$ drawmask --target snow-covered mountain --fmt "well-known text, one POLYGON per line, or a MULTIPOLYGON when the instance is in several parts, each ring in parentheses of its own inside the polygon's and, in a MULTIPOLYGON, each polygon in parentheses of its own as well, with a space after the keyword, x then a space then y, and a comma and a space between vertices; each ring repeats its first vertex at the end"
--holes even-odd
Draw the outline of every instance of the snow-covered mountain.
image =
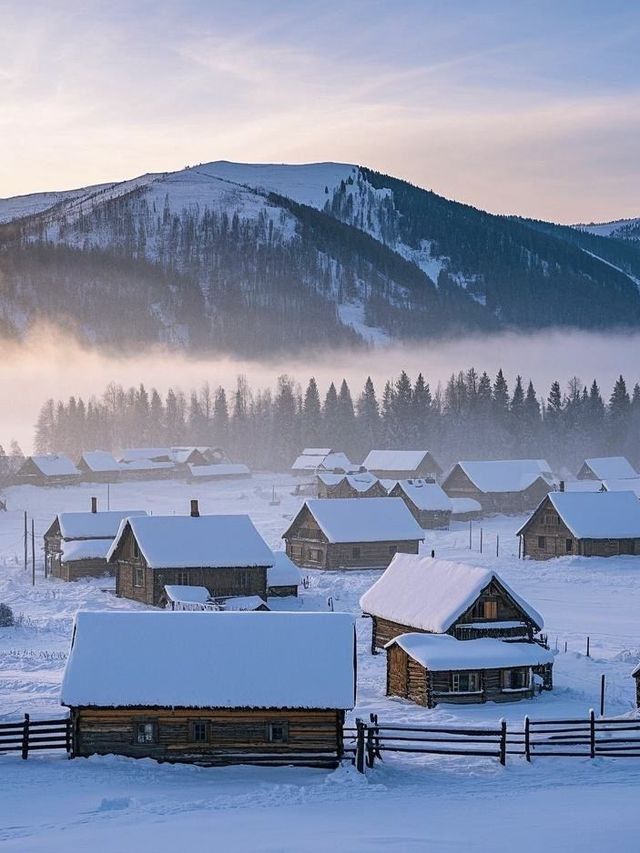
POLYGON ((507 327, 532 328, 560 325, 597 328, 640 324, 640 245, 551 224, 494 216, 360 166, 332 163, 301 165, 240 164, 220 160, 171 173, 147 174, 126 182, 0 200, 0 268, 4 285, 0 305, 0 333, 20 335, 37 319, 71 323, 78 334, 96 343, 132 347, 157 340, 192 349, 214 349, 252 354, 321 345, 336 345, 431 337, 507 327))
POLYGON ((609 237, 626 240, 640 240, 640 217, 636 218, 625 219, 604 223, 579 224, 575 226, 578 229, 598 236, 609 237))

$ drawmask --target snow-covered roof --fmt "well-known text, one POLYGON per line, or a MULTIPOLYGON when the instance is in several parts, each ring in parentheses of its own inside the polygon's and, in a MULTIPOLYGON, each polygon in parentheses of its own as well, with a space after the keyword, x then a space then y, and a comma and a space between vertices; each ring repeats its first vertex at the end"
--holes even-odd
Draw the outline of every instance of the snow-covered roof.
POLYGON ((274 565, 267 572, 267 587, 290 586, 296 586, 302 583, 302 574, 300 570, 287 555, 285 551, 273 551, 274 565))
POLYGON ((483 493, 494 493, 517 492, 525 490, 541 477, 550 483, 552 479, 551 469, 546 460, 520 459, 516 460, 464 461, 457 463, 473 484, 483 493))
MULTIPOLYGON (((615 491, 631 491, 635 493, 638 498, 640 498, 640 477, 633 478, 629 478, 605 480, 602 484, 605 490, 610 492, 615 491)), ((597 481, 584 480, 583 483, 589 482, 596 483, 597 481)))
POLYGON ((440 485, 420 479, 399 480, 397 485, 419 510, 432 511, 452 511, 452 505, 451 500, 442 489, 440 485))
POLYGON ((333 452, 332 448, 304 448, 301 455, 310 456, 318 456, 325 457, 333 452))
POLYGON ((125 611, 79 611, 76 616, 72 643, 62 683, 61 704, 71 706, 130 707, 264 708, 352 709, 355 700, 354 617, 344 613, 125 611))
POLYGON ((420 465, 429 451, 425 450, 371 450, 363 462, 364 467, 369 470, 392 471, 404 471, 411 472, 416 470, 420 465))
POLYGON ((191 567, 213 568, 219 567, 273 566, 273 554, 254 526, 248 515, 205 515, 197 517, 185 516, 161 516, 135 517, 122 521, 107 558, 112 559, 127 527, 130 526, 139 548, 148 566, 153 569, 191 567))
POLYGON ((164 590, 169 602, 181 602, 201 604, 208 602, 211 596, 207 588, 202 586, 180 585, 165 585, 164 590))
POLYGON ((360 605, 363 611, 372 615, 421 630, 436 633, 445 633, 476 600, 482 590, 495 580, 503 587, 512 599, 524 612, 534 625, 541 629, 544 623, 542 617, 503 580, 495 571, 482 567, 417 555, 396 554, 385 572, 360 599, 360 605))
POLYGON ((452 506, 452 514, 453 516, 482 511, 482 506, 478 501, 472 498, 452 498, 450 499, 452 506))
POLYGON ((29 457, 40 471, 43 475, 55 477, 58 476, 70 476, 79 475, 80 473, 73 462, 68 456, 61 454, 46 454, 44 455, 36 455, 29 457))
POLYGON ((63 563, 93 559, 101 559, 105 560, 111 545, 111 538, 100 538, 98 539, 86 539, 66 541, 62 542, 61 557, 63 563))
POLYGON ((173 453, 171 448, 165 447, 150 447, 148 448, 130 448, 122 450, 119 459, 123 462, 131 462, 141 460, 160 460, 165 461, 173 459, 173 453))
POLYGON ((240 596, 228 597, 221 601, 221 605, 224 611, 238 612, 249 611, 256 611, 267 606, 266 602, 258 595, 240 596))
POLYGON ((188 466, 190 474, 193 478, 214 478, 218 477, 247 476, 251 474, 250 470, 245 464, 239 463, 221 463, 202 465, 197 465, 189 463, 188 466))
POLYGON ((100 450, 86 451, 82 454, 81 459, 92 472, 116 472, 120 470, 120 465, 111 452, 100 450))
MULTIPOLYGON (((550 492, 548 497, 559 516, 573 535, 579 539, 611 539, 640 538, 640 502, 633 491, 612 491, 610 492, 550 492)), ((517 536, 526 529, 530 520, 517 532, 517 536)))
POLYGON ((327 486, 332 486, 337 485, 345 479, 346 474, 342 473, 336 473, 319 469, 316 473, 317 478, 327 486))
POLYGON ((337 543, 420 540, 424 540, 424 532, 415 520, 402 499, 382 497, 374 499, 344 498, 334 499, 313 499, 306 501, 305 505, 310 511, 329 542, 337 543))
POLYGON ((329 471, 336 469, 340 469, 346 471, 352 470, 354 466, 344 453, 332 451, 331 449, 321 448, 307 448, 297 457, 292 466, 292 470, 297 471, 307 471, 312 472, 319 468, 329 471))
POLYGON ((611 480, 627 478, 634 478, 638 477, 638 473, 625 457, 619 456, 617 457, 612 457, 590 458, 585 460, 586 465, 589 467, 597 479, 602 480, 611 480))
POLYGON ((553 662, 553 653, 536 643, 510 642, 492 638, 483 638, 461 641, 447 634, 406 633, 397 637, 385 646, 398 645, 413 659, 429 670, 438 671, 452 671, 486 669, 496 669, 537 666, 553 662))
POLYGON ((343 452, 332 452, 323 458, 319 466, 327 471, 338 470, 350 471, 354 468, 353 464, 343 452))
POLYGON ((365 492, 369 490, 375 483, 379 482, 378 478, 369 472, 364 471, 350 474, 327 472, 318 469, 317 476, 326 486, 335 486, 346 480, 349 485, 354 491, 365 492))
POLYGON ((564 490, 568 492, 599 492, 602 488, 602 483, 600 480, 590 479, 585 479, 581 480, 576 480, 564 481, 564 490))
POLYGON ((142 510, 112 510, 114 511, 84 512, 67 512, 59 513, 57 517, 62 538, 70 540, 77 539, 113 539, 117 533, 123 520, 129 517, 146 516, 146 512, 142 510))
POLYGON ((172 461, 155 461, 141 457, 140 459, 122 460, 119 465, 120 471, 139 471, 162 470, 168 470, 175 467, 175 463, 172 461))

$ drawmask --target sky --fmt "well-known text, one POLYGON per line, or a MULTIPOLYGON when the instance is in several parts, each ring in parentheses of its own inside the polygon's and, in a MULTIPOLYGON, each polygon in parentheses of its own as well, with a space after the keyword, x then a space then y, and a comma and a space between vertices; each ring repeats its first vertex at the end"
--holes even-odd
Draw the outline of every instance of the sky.
POLYGON ((74 2, 55 0, 0 0, 0 197, 126 179, 145 172, 177 170, 189 164, 222 159, 253 162, 305 162, 333 160, 363 164, 493 212, 515 213, 562 222, 604 221, 640 215, 640 3, 630 0, 508 0, 341 0, 337 2, 222 0, 74 2))

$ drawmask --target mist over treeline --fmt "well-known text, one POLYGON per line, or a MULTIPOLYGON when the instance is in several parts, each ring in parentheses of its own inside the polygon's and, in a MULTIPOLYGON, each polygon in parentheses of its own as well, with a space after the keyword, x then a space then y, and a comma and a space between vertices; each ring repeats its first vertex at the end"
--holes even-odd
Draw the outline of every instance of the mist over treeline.
POLYGON ((36 427, 35 446, 38 452, 64 452, 76 458, 85 450, 151 446, 211 445, 224 447, 232 458, 262 469, 287 470, 303 446, 324 446, 345 451, 353 461, 361 461, 371 448, 429 448, 445 467, 460 459, 544 457, 555 467, 574 470, 586 456, 625 455, 634 463, 639 464, 640 384, 629 389, 622 375, 611 389, 601 389, 595 379, 587 386, 574 376, 563 386, 555 380, 544 396, 538 394, 532 382, 518 376, 510 388, 501 368, 493 378, 472 368, 452 375, 443 387, 440 383, 433 389, 421 372, 412 378, 404 371, 377 389, 370 377, 362 388, 350 388, 346 380, 332 382, 324 395, 313 377, 304 387, 288 375, 279 376, 275 390, 252 389, 244 376, 238 376, 235 388, 212 387, 207 383, 187 393, 173 387, 162 397, 156 389, 109 384, 100 398, 71 397, 66 401, 48 399, 41 408, 36 427))

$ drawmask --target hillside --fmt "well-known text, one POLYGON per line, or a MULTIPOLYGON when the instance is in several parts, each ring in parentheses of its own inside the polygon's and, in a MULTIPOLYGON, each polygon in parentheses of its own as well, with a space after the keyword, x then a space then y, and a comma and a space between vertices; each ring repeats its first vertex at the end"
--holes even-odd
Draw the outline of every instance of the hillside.
POLYGON ((394 340, 413 340, 505 328, 538 329, 551 326, 601 329, 640 326, 640 244, 554 225, 492 215, 363 167, 332 163, 304 165, 255 165, 215 162, 170 173, 145 175, 120 183, 0 200, 0 273, 3 283, 0 307, 0 334, 22 336, 38 318, 70 325, 79 336, 99 345, 133 349, 154 341, 198 351, 220 351, 253 356, 317 346, 363 345, 394 340))

